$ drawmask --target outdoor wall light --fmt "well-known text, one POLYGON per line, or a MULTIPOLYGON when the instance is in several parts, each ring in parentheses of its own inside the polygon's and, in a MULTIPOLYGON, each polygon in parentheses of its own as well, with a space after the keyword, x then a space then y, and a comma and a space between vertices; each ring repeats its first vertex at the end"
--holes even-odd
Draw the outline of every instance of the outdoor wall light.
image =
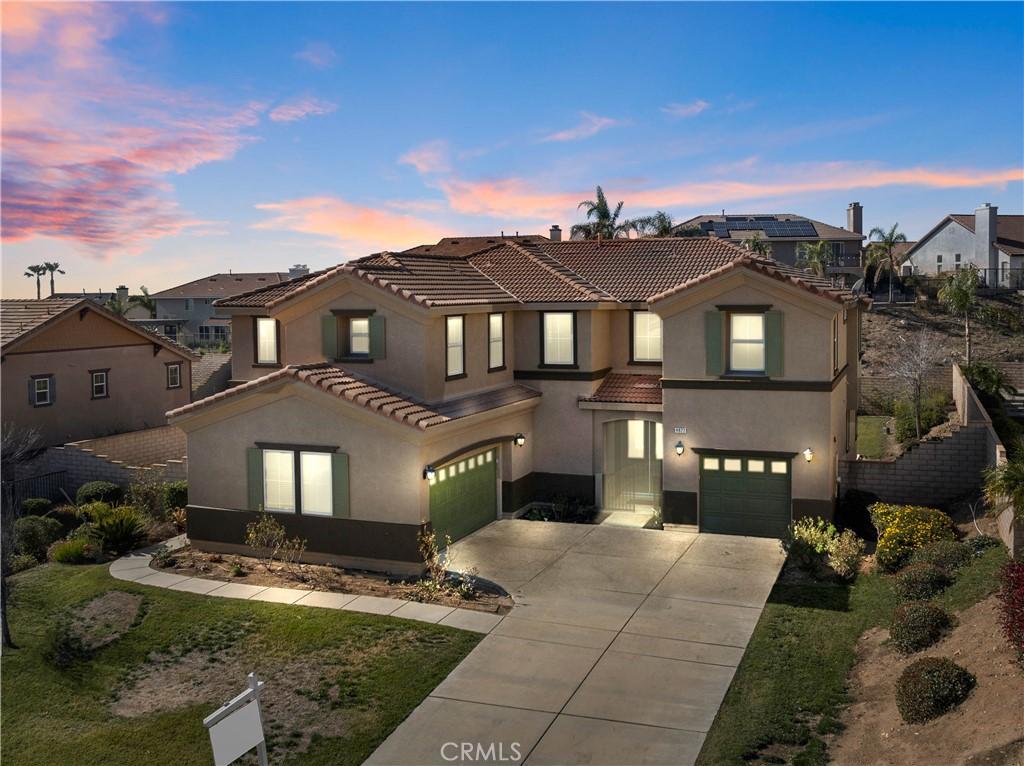
POLYGON ((513 439, 514 444, 518 447, 523 447, 526 442, 526 436, 522 433, 516 433, 513 439))
POLYGON ((802 452, 806 462, 810 463, 813 459, 814 455, 814 451, 809 447, 802 452))
POLYGON ((675 451, 678 456, 682 456, 685 448, 683 443, 680 439, 675 445, 675 451))
POLYGON ((428 481, 433 481, 436 475, 436 469, 431 465, 427 465, 423 471, 423 478, 428 481))

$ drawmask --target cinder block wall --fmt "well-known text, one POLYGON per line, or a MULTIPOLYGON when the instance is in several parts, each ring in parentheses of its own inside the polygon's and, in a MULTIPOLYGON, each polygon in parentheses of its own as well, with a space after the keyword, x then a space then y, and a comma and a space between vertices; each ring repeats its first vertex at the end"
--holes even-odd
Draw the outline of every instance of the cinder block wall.
MULTIPOLYGON (((890 405, 893 400, 907 396, 908 386, 905 381, 889 376, 877 376, 861 373, 859 380, 860 392, 859 413, 870 415, 891 415, 890 405)), ((930 370, 925 377, 924 389, 929 392, 939 391, 950 392, 951 368, 947 365, 930 370)))

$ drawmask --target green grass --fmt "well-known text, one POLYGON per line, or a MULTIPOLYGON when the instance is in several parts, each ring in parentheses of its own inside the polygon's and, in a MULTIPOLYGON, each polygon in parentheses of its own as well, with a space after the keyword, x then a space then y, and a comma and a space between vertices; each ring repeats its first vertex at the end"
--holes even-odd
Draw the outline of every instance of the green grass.
MULTIPOLYGON (((733 681, 697 760, 703 766, 745 765, 756 761, 758 754, 786 751, 788 762, 798 766, 811 766, 829 762, 824 741, 818 736, 836 731, 840 706, 846 701, 846 680, 855 660, 855 646, 860 635, 869 628, 888 624, 897 601, 891 586, 891 577, 879 573, 859 577, 852 586, 821 583, 777 584, 772 592, 733 681)), ((997 588, 996 571, 1007 560, 1004 547, 991 548, 961 572, 956 582, 936 600, 947 609, 962 610, 991 594, 997 588)))
POLYGON ((876 459, 884 457, 886 450, 886 437, 884 429, 888 416, 857 416, 857 453, 868 459, 876 459))
MULTIPOLYGON (((115 716, 109 709, 110 698, 127 674, 144 667, 151 652, 179 652, 192 648, 214 649, 233 642, 244 652, 247 668, 266 677, 272 668, 308 657, 314 662, 318 651, 332 651, 341 661, 323 668, 325 680, 342 678, 343 698, 328 703, 345 725, 342 736, 317 738, 306 752, 290 760, 294 764, 360 764, 480 640, 477 635, 444 627, 349 612, 212 598, 140 586, 111 579, 104 566, 66 566, 49 563, 12 578, 11 628, 19 649, 4 652, 2 659, 2 759, 23 766, 73 763, 79 766, 154 763, 209 766, 213 758, 202 719, 224 701, 193 703, 170 711, 128 719, 115 716), (49 632, 59 614, 113 588, 144 594, 144 617, 124 635, 83 665, 64 672, 55 669, 45 658, 49 632)), ((239 692, 245 679, 238 678, 239 692)))

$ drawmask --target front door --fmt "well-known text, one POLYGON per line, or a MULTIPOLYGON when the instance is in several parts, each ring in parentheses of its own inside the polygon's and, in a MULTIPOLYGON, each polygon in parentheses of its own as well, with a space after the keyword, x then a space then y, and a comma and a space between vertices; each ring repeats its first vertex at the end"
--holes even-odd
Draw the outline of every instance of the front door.
POLYGON ((604 432, 603 507, 610 510, 648 511, 661 509, 663 444, 662 423, 644 420, 619 420, 604 423, 604 432))

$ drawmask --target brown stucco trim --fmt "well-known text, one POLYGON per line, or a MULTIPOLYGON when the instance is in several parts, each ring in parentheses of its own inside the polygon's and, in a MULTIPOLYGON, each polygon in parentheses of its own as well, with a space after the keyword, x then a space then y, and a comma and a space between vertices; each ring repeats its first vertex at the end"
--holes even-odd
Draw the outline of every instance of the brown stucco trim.
POLYGON ((784 459, 788 460, 797 456, 799 452, 771 451, 764 451, 743 449, 739 450, 734 450, 696 447, 690 450, 699 455, 735 456, 746 457, 784 459))
POLYGON ((690 525, 698 525, 698 492, 663 490, 662 509, 664 523, 690 525))
POLYGON ((612 368, 608 367, 591 371, 584 371, 561 369, 553 369, 545 368, 537 370, 514 370, 514 379, 531 380, 592 381, 601 380, 611 372, 612 368))
POLYGON ((747 377, 725 376, 715 379, 693 379, 661 378, 662 389, 705 389, 763 391, 787 391, 830 392, 834 390, 846 375, 849 366, 845 365, 831 381, 781 380, 764 377, 747 377))

